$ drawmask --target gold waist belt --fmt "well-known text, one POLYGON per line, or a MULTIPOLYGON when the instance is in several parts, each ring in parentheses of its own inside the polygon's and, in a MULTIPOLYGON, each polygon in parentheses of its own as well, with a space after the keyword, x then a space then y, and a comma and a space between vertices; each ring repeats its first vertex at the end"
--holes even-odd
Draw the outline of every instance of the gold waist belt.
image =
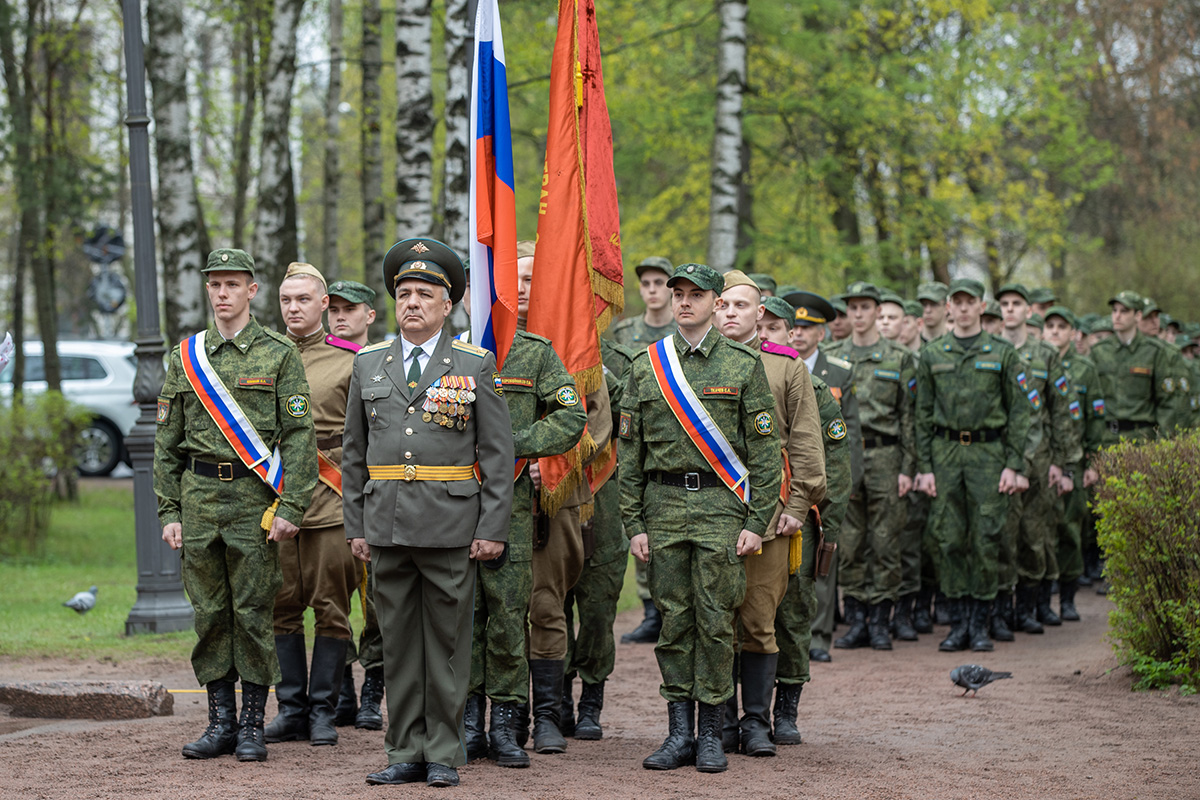
POLYGON ((368 466, 369 478, 373 480, 434 481, 455 481, 475 478, 474 465, 458 466, 385 465, 368 466))

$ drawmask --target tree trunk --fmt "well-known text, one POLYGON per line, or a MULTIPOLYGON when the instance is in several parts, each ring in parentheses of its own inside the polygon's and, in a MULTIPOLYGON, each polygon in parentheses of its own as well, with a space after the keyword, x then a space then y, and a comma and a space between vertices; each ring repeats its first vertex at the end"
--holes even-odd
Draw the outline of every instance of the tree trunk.
POLYGON ((432 229, 432 145, 434 128, 432 82, 431 0, 396 0, 395 55, 398 102, 395 139, 397 158, 395 181, 396 193, 395 219, 397 238, 429 235, 432 229))
POLYGON ((469 49, 471 22, 468 18, 468 0, 446 0, 445 49, 447 72, 445 95, 445 147, 443 205, 443 240, 460 253, 466 253, 468 246, 469 201, 469 164, 471 145, 469 141, 469 98, 471 53, 469 49))
POLYGON ((377 294, 374 304, 377 315, 369 330, 369 339, 380 342, 389 329, 387 292, 382 280, 382 265, 385 245, 381 142, 381 93, 379 81, 382 64, 381 37, 382 15, 379 0, 364 0, 362 14, 363 25, 362 40, 362 126, 361 131, 362 171, 364 283, 373 288, 377 294))
POLYGON ((340 192, 339 145, 339 122, 342 85, 343 17, 341 0, 330 0, 330 68, 326 102, 326 132, 322 204, 323 220, 322 252, 319 267, 330 282, 334 280, 341 274, 338 256, 338 213, 340 192))
MULTIPOLYGON (((857 249, 862 241, 855 194, 855 178, 859 172, 857 152, 846 142, 845 130, 835 128, 833 151, 835 166, 834 171, 825 177, 825 184, 833 202, 832 223, 839 234, 840 244, 857 249)), ((846 261, 857 263, 860 257, 856 254, 846 261)))
POLYGON ((235 121, 233 142, 234 166, 235 172, 234 181, 232 247, 242 249, 245 245, 245 233, 250 175, 250 155, 258 89, 258 72, 255 53, 256 33, 258 26, 257 4, 259 0, 244 0, 243 14, 235 27, 238 39, 235 49, 235 97, 240 103, 240 109, 235 108, 235 121))
POLYGON ((296 71, 296 36, 305 0, 276 0, 269 41, 261 44, 261 52, 265 53, 262 89, 263 121, 253 251, 259 288, 255 303, 260 322, 277 329, 283 328, 276 293, 288 264, 298 259, 297 207, 289 135, 293 88, 296 71))
POLYGON ((746 36, 746 21, 748 6, 746 0, 717 0, 717 10, 720 21, 718 53, 716 109, 710 187, 710 226, 707 258, 710 266, 722 271, 733 269, 737 258, 739 199, 744 178, 742 152, 742 108, 747 75, 746 36))
POLYGON ((155 0, 146 8, 149 35, 146 53, 146 70, 153 87, 153 109, 158 191, 156 206, 161 254, 164 306, 164 323, 168 342, 174 343, 206 327, 206 305, 202 272, 210 248, 198 192, 191 146, 193 135, 188 99, 183 0, 155 0))

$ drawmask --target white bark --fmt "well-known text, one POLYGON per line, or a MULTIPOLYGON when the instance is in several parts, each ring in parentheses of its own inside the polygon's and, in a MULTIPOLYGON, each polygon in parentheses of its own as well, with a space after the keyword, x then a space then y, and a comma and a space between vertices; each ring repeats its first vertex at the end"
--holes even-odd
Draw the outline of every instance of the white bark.
POLYGON ((198 193, 191 145, 193 134, 188 101, 184 21, 184 0, 156 0, 147 7, 149 37, 146 55, 146 70, 153 89, 153 109, 158 193, 155 208, 159 228, 158 243, 161 249, 161 268, 163 279, 164 325, 168 341, 174 343, 205 327, 207 306, 201 271, 207 257, 207 235, 198 193))
POLYGON ((432 81, 431 0, 397 0, 395 42, 397 94, 398 103, 395 140, 397 156, 395 183, 397 197, 395 211, 397 238, 430 235, 433 224, 432 195, 432 144, 434 127, 432 81))
POLYGON ((445 51, 447 74, 445 97, 445 150, 443 202, 443 234, 445 242, 464 255, 468 252, 470 143, 469 96, 470 79, 469 68, 468 0, 446 0, 445 51))
POLYGON ((710 189, 710 223, 708 253, 708 264, 723 272, 733 268, 736 262, 739 213, 739 196, 744 177, 742 166, 742 111, 747 72, 746 43, 746 19, 748 7, 746 0, 716 0, 720 24, 720 39, 718 47, 718 79, 710 189))
POLYGON ((322 254, 319 266, 330 282, 340 274, 337 234, 340 192, 339 143, 339 123, 342 83, 341 75, 342 63, 343 16, 341 0, 330 0, 330 74, 326 102, 325 158, 324 163, 322 208, 323 216, 322 254))
POLYGON ((375 309, 377 313, 376 320, 370 329, 370 340, 379 341, 390 327, 387 302, 388 295, 382 279, 382 265, 385 249, 392 242, 385 242, 380 123, 381 117, 381 94, 379 80, 382 64, 380 32, 382 23, 380 0, 364 0, 362 14, 362 118, 361 139, 362 161, 361 184, 363 208, 363 235, 364 283, 376 290, 375 309))

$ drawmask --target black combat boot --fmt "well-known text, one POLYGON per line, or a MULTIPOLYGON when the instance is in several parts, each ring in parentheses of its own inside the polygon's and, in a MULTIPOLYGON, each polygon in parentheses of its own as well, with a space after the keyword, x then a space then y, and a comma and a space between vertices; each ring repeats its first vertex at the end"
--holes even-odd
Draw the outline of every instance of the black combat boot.
POLYGON ((740 675, 741 653, 735 650, 733 658, 732 680, 733 692, 729 699, 723 704, 722 739, 723 750, 727 753, 737 753, 740 743, 740 734, 738 696, 738 689, 740 682, 740 675))
POLYGON ((922 588, 917 594, 912 619, 913 628, 919 634, 933 633, 933 621, 931 613, 931 607, 934 591, 930 588, 922 588))
POLYGON ((349 641, 318 635, 315 639, 309 678, 309 737, 312 745, 337 745, 338 735, 334 721, 335 711, 335 701, 339 693, 349 641))
POLYGON ((1062 626, 1062 620, 1054 611, 1051 605, 1052 589, 1052 580, 1043 580, 1038 587, 1038 596, 1036 608, 1036 619, 1047 626, 1062 626))
POLYGON ((308 664, 304 634, 275 635, 276 648, 282 680, 276 687, 276 697, 278 705, 278 714, 265 729, 266 742, 272 743, 309 740, 309 719, 308 664))
POLYGON ((868 630, 870 647, 875 650, 889 651, 893 649, 891 638, 889 634, 889 624, 893 606, 892 601, 883 601, 877 604, 870 606, 869 611, 870 616, 868 630))
POLYGON ((604 681, 595 684, 591 684, 581 681, 581 695, 578 705, 578 716, 575 726, 574 738, 582 740, 600 740, 603 735, 600 719, 604 701, 604 681))
POLYGON ((668 735, 660 747, 643 761, 643 767, 652 770, 671 770, 694 763, 696 744, 693 731, 695 725, 693 700, 668 702, 668 714, 669 730, 668 735))
POLYGON ((522 703, 518 703, 516 708, 515 737, 517 743, 519 747, 524 748, 529 739, 530 731, 530 710, 528 701, 522 703))
POLYGON ((1080 616, 1075 606, 1075 597, 1078 585, 1078 579, 1067 581, 1060 581, 1060 616, 1062 621, 1080 621, 1080 616))
POLYGON ((236 748, 238 735, 236 699, 234 682, 227 680, 210 681, 207 686, 209 725, 199 739, 185 745, 182 751, 184 757, 194 759, 210 759, 226 754, 232 754, 236 748))
POLYGON ((939 625, 953 625, 953 616, 951 610, 951 604, 946 596, 939 589, 934 596, 934 621, 939 625))
POLYGON ((468 695, 464 710, 463 721, 465 733, 465 741, 466 757, 468 762, 486 757, 488 753, 488 741, 485 730, 486 696, 479 693, 472 693, 468 695))
POLYGON ((917 594, 908 594, 900 597, 896 605, 892 622, 892 629, 897 640, 906 641, 915 641, 919 639, 917 631, 913 623, 913 610, 917 599, 917 594))
POLYGON ((269 686, 251 683, 242 679, 242 708, 235 752, 236 758, 240 761, 266 761, 267 753, 264 731, 265 705, 269 686))
POLYGON ((999 591, 992 605, 992 613, 990 619, 990 637, 996 641, 1010 642, 1016 640, 1011 628, 1011 619, 1013 611, 1013 600, 1011 592, 999 591))
POLYGON ((741 751, 747 755, 758 757, 776 755, 776 747, 771 738, 771 704, 778 658, 778 653, 767 654, 743 652, 741 656, 741 696, 743 715, 740 722, 741 740, 741 751))
POLYGON ((382 730, 383 720, 381 706, 384 690, 384 672, 383 667, 373 667, 366 670, 361 692, 360 707, 355 722, 356 729, 373 730, 382 730))
POLYGON ((632 631, 621 636, 621 643, 657 643, 662 624, 661 614, 651 599, 643 600, 644 608, 644 617, 641 623, 632 631))
POLYGON ((560 710, 560 721, 559 728, 564 737, 573 737, 575 733, 575 724, 573 690, 573 676, 565 676, 563 680, 562 702, 560 710))
POLYGON ((801 735, 797 726, 798 704, 802 692, 803 684, 781 684, 776 685, 773 714, 774 718, 774 741, 776 745, 797 745, 802 743, 801 735))
POLYGON ((838 649, 855 649, 868 646, 870 642, 866 617, 867 611, 865 606, 861 601, 847 596, 844 601, 846 613, 846 617, 850 627, 846 634, 834 642, 834 647, 838 649))
POLYGON ((532 687, 532 703, 534 718, 533 740, 535 752, 539 754, 556 754, 565 752, 567 743, 559 727, 564 675, 564 662, 560 659, 530 659, 529 664, 532 687))
POLYGON ((1039 590, 1039 585, 1025 585, 1019 584, 1016 588, 1016 628, 1027 634, 1044 634, 1044 627, 1036 620, 1036 596, 1039 590))
POLYGON ((515 733, 520 713, 518 705, 512 702, 500 703, 492 702, 490 729, 488 737, 490 745, 489 757, 495 759, 499 767, 523 768, 530 766, 530 758, 518 743, 515 733))
POLYGON ((946 599, 944 602, 951 619, 951 628, 946 638, 939 645, 939 650, 943 652, 954 652, 966 650, 969 643, 969 612, 968 601, 964 599, 946 599))
POLYGON ((725 704, 713 705, 700 702, 697 717, 697 734, 695 747, 697 771, 708 773, 716 773, 726 771, 728 764, 723 748, 721 733, 725 704))
POLYGON ((971 650, 975 652, 990 652, 994 651, 994 645, 988 634, 989 618, 993 601, 974 599, 968 599, 969 613, 968 630, 971 650))
POLYGON ((337 706, 335 712, 335 725, 339 727, 351 726, 355 724, 358 708, 358 701, 354 681, 354 676, 352 664, 346 664, 343 673, 337 706))

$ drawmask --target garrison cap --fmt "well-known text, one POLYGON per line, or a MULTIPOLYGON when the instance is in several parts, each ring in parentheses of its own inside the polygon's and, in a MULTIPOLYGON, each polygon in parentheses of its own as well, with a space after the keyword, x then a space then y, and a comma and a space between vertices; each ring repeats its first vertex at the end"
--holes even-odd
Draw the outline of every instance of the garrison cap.
POLYGON ((995 297, 998 301, 1004 294, 1011 293, 1019 294, 1028 304, 1030 301, 1030 294, 1028 290, 1023 284, 1015 282, 1011 282, 1003 285, 995 292, 995 297))
POLYGON ((987 316, 999 319, 1003 318, 1002 312, 998 300, 988 300, 985 306, 982 316, 987 316))
POLYGON ((776 296, 767 296, 762 298, 762 304, 765 308, 765 312, 773 315, 791 324, 794 322, 795 310, 788 302, 781 298, 776 296))
POLYGON ((870 283, 861 281, 857 281, 852 283, 848 286, 846 291, 841 294, 842 300, 857 299, 869 299, 874 301, 878 305, 881 299, 880 290, 874 285, 870 283))
POLYGON ((1055 304, 1058 298, 1054 290, 1048 287, 1037 287, 1029 291, 1029 303, 1044 303, 1055 304))
POLYGON ((929 301, 937 303, 944 303, 949 296, 950 292, 946 284, 936 281, 921 283, 917 292, 917 301, 929 301))
POLYGON ((922 317, 923 313, 923 308, 920 302, 916 300, 905 300, 903 303, 904 312, 906 316, 922 317))
POLYGON ((288 266, 284 276, 284 280, 298 276, 307 276, 316 278, 327 291, 327 283, 323 275, 317 268, 310 264, 302 262, 292 262, 288 266))
POLYGON ((750 273, 748 276, 759 288, 763 293, 768 292, 774 295, 777 290, 777 284, 774 278, 765 273, 750 273))
POLYGON ((383 265, 383 279, 388 292, 394 298, 397 283, 402 280, 416 279, 442 286, 447 289, 451 303, 460 302, 465 290, 466 278, 462 263, 456 252, 440 241, 430 238, 419 237, 400 241, 391 247, 385 257, 383 265))
POLYGON ((891 303, 899 306, 903 308, 906 301, 897 293, 890 290, 881 290, 879 303, 891 303))
POLYGON ((372 305, 376 296, 375 290, 359 282, 346 280, 339 280, 328 286, 327 294, 340 297, 353 303, 364 303, 368 305, 372 305))
POLYGON ((1046 310, 1045 319, 1047 321, 1052 317, 1058 316, 1072 328, 1078 328, 1079 324, 1078 320, 1072 311, 1064 305, 1055 305, 1046 310))
POLYGON ((795 309, 792 319, 794 326, 806 327, 823 324, 835 318, 836 311, 829 301, 819 295, 805 291, 795 291, 783 299, 795 309))
POLYGON ((1115 303, 1119 303, 1129 309, 1135 311, 1143 311, 1145 304, 1144 298, 1140 295, 1132 291, 1126 290, 1118 293, 1107 302, 1110 306, 1115 303))
POLYGON ((724 291, 725 285, 724 277, 716 269, 703 264, 689 263, 677 266, 673 274, 667 281, 667 286, 672 287, 680 280, 688 280, 701 289, 714 291, 719 295, 724 291))
POLYGON ((1044 330, 1044 318, 1039 314, 1033 313, 1026 321, 1026 325, 1034 327, 1040 330, 1044 330))
POLYGON ((640 279, 646 271, 656 270, 663 272, 667 277, 671 276, 674 268, 671 263, 667 258, 659 256, 649 256, 635 267, 635 272, 640 279))
POLYGON ((205 273, 216 271, 238 271, 247 272, 254 276, 254 261, 248 253, 240 249, 222 248, 210 252, 205 268, 200 272, 205 273))
POLYGON ((517 257, 518 259, 535 256, 536 248, 536 240, 521 240, 517 242, 517 257))
POLYGON ((984 285, 977 280, 966 278, 957 278, 952 280, 948 288, 948 297, 961 292, 968 294, 976 298, 983 298, 985 293, 984 285))
POLYGON ((761 287, 748 275, 739 270, 731 270, 724 274, 724 288, 722 291, 739 286, 749 286, 761 292, 761 287))

